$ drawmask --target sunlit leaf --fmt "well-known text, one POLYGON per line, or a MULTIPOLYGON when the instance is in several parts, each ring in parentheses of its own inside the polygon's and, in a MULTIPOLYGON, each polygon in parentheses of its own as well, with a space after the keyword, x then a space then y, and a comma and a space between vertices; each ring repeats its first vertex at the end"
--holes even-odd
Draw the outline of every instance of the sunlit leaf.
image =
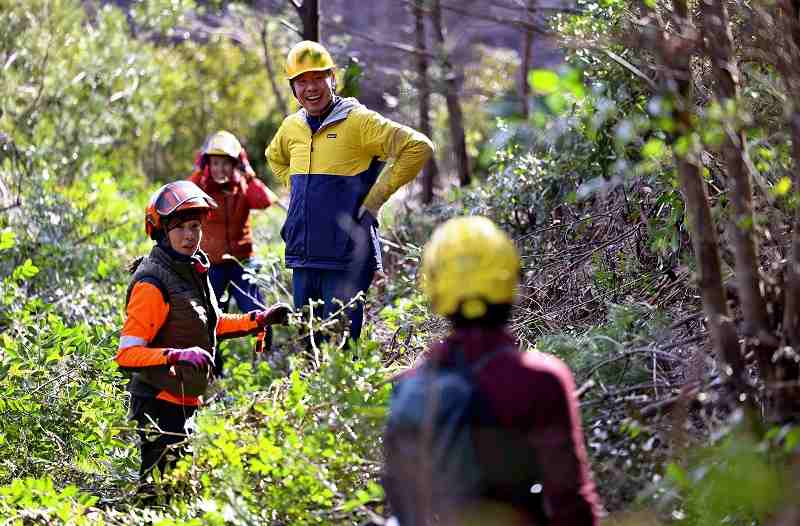
POLYGON ((9 228, 7 228, 0 231, 0 251, 6 250, 14 247, 16 243, 16 233, 9 228))
POLYGON ((30 279, 38 274, 40 269, 32 263, 32 261, 30 258, 25 260, 23 264, 17 267, 13 272, 12 277, 17 281, 26 279, 30 279))
POLYGON ((528 78, 529 83, 533 90, 539 94, 546 95, 556 92, 559 86, 559 76, 554 71, 546 69, 537 69, 530 72, 528 78))
POLYGON ((642 155, 646 158, 655 159, 660 157, 664 154, 665 150, 665 145, 663 141, 659 139, 650 139, 645 144, 642 149, 642 155))
POLYGON ((779 196, 786 195, 790 190, 792 186, 792 180, 788 177, 782 177, 777 183, 774 187, 774 193, 779 196))

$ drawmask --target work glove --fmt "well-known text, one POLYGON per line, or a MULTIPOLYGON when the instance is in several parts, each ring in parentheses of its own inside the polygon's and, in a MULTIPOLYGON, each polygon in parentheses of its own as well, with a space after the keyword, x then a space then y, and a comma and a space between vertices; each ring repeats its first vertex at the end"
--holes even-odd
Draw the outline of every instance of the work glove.
POLYGON ((281 325, 288 323, 288 318, 292 310, 290 306, 284 303, 276 303, 267 309, 260 311, 255 311, 251 313, 251 318, 257 323, 259 328, 263 328, 269 326, 278 324, 281 325))
POLYGON ((195 346, 190 348, 178 349, 167 349, 166 352, 167 365, 183 365, 192 367, 198 369, 208 366, 213 360, 212 356, 205 350, 199 347, 195 346))

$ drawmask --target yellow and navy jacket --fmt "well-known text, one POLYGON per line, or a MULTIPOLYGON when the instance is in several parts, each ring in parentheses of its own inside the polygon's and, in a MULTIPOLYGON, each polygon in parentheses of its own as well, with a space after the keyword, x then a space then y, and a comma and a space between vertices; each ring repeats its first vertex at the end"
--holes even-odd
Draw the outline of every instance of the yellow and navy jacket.
POLYGON ((433 153, 433 146, 429 138, 413 129, 390 120, 368 109, 353 98, 337 99, 331 111, 315 133, 308 124, 306 111, 302 109, 286 118, 268 147, 265 154, 274 174, 290 187, 290 205, 281 235, 286 244, 285 253, 286 266, 294 268, 345 269, 353 262, 355 246, 359 237, 369 239, 367 232, 358 233, 354 230, 362 226, 356 219, 359 208, 363 205, 376 217, 380 208, 396 190, 416 176, 433 153))

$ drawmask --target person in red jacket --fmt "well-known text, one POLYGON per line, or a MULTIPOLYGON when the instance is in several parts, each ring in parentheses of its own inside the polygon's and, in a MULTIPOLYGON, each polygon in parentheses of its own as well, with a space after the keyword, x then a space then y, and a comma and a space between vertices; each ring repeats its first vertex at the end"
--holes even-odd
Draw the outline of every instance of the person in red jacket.
POLYGON ((127 390, 131 393, 130 414, 139 424, 141 443, 140 477, 143 484, 156 465, 162 472, 170 464, 169 451, 174 455, 181 453, 173 448, 186 437, 186 421, 202 403, 207 387, 214 377, 213 367, 218 339, 237 337, 262 331, 271 324, 285 323, 291 309, 280 303, 266 309, 239 315, 225 314, 220 311, 208 279, 209 258, 199 248, 203 232, 203 220, 218 204, 195 184, 185 180, 166 184, 153 194, 145 212, 145 231, 155 244, 148 255, 136 260, 130 269, 133 275, 127 292, 126 315, 115 360, 120 368, 131 375, 127 390))
POLYGON ((389 504, 401 526, 429 525, 432 516, 443 526, 474 524, 545 526, 596 526, 599 521, 599 501, 590 474, 573 378, 567 366, 555 356, 536 352, 521 352, 507 326, 520 273, 520 259, 512 241, 493 223, 484 217, 463 217, 448 221, 434 232, 423 253, 421 284, 435 312, 450 319, 453 329, 444 341, 434 345, 419 365, 403 374, 395 385, 384 444, 386 461, 384 484, 389 504), (457 406, 452 373, 459 370, 473 390, 469 405, 457 406), (469 490, 456 494, 456 487, 465 488, 465 474, 471 474, 469 490), (447 406, 469 410, 458 414, 447 406))
POLYGON ((201 247, 209 256, 211 263, 209 277, 217 298, 226 298, 220 305, 224 311, 228 311, 228 302, 225 292, 234 298, 241 312, 249 312, 260 308, 263 303, 262 294, 255 282, 245 279, 245 272, 258 272, 258 262, 254 259, 253 240, 249 215, 251 210, 268 208, 272 204, 278 202, 278 198, 256 175, 250 164, 245 150, 233 134, 223 130, 212 134, 207 138, 198 156, 193 174, 190 179, 218 203, 219 207, 212 211, 204 227, 204 234, 201 247))

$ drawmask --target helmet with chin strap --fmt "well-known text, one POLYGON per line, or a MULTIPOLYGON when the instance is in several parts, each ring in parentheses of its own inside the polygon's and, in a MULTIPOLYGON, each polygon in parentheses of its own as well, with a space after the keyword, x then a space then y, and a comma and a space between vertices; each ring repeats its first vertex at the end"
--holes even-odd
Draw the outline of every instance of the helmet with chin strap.
POLYGON ((231 133, 225 130, 220 130, 208 136, 205 141, 200 151, 196 160, 196 169, 201 171, 208 167, 209 160, 209 156, 220 156, 228 158, 234 163, 234 167, 247 176, 254 176, 255 173, 251 166, 245 150, 237 138, 231 133))
POLYGON ((193 211, 206 213, 218 207, 217 202, 192 182, 183 180, 169 183, 163 186, 153 193, 146 209, 145 218, 145 229, 148 236, 154 240, 159 240, 159 232, 164 231, 170 216, 183 212, 193 211))
POLYGON ((238 163, 240 159, 240 155, 242 148, 241 144, 233 134, 225 130, 221 130, 207 137, 200 153, 205 156, 210 155, 217 155, 230 157, 234 161, 238 163))

